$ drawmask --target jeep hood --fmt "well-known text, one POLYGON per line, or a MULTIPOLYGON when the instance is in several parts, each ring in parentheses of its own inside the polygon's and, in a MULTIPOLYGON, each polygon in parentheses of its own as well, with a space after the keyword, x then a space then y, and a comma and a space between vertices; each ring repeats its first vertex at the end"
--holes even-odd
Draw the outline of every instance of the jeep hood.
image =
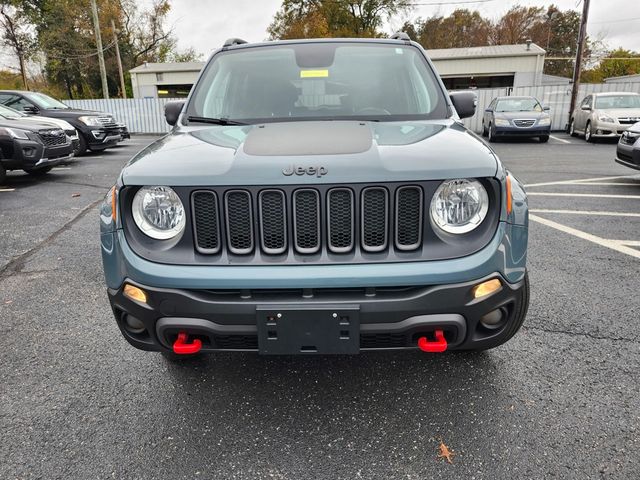
POLYGON ((497 160, 491 149, 477 137, 452 120, 436 121, 388 122, 332 121, 287 122, 240 126, 181 127, 142 150, 127 165, 121 174, 124 185, 171 185, 175 186, 262 185, 434 180, 463 177, 493 177, 497 170, 497 160))

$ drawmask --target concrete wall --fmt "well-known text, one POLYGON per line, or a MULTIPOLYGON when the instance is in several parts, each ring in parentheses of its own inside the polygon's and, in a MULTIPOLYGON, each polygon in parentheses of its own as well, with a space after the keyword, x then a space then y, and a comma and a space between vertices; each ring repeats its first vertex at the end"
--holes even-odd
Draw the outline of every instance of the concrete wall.
POLYGON ((174 72, 131 72, 131 78, 134 98, 157 98, 157 87, 164 85, 192 85, 196 80, 200 71, 176 71, 174 72))

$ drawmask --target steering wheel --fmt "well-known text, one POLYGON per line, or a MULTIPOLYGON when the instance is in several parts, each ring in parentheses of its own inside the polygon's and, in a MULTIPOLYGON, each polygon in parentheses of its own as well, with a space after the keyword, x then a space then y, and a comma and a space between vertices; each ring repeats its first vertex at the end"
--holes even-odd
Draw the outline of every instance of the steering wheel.
POLYGON ((387 110, 383 108, 373 107, 368 107, 361 109, 356 112, 356 115, 374 115, 378 114, 387 115, 391 115, 391 113, 387 110))

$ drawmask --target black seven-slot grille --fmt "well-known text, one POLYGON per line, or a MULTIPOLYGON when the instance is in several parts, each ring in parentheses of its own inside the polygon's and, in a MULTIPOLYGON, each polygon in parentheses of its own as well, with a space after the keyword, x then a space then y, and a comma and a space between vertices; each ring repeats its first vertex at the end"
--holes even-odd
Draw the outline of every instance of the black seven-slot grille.
POLYGON ((262 189, 257 194, 257 202, 254 201, 255 190, 234 189, 221 193, 211 190, 198 190, 193 192, 191 200, 195 245, 197 251, 202 254, 218 254, 224 247, 233 255, 249 255, 258 247, 266 255, 280 255, 292 248, 297 254, 310 255, 318 253, 324 244, 330 253, 347 254, 355 250, 359 238, 359 246, 364 252, 371 253, 381 252, 389 248, 390 238, 397 250, 410 251, 419 249, 422 244, 424 209, 424 191, 420 185, 403 185, 391 190, 384 186, 369 186, 360 190, 358 202, 354 190, 346 187, 333 187, 323 191, 313 188, 300 188, 290 191, 273 188, 262 189))

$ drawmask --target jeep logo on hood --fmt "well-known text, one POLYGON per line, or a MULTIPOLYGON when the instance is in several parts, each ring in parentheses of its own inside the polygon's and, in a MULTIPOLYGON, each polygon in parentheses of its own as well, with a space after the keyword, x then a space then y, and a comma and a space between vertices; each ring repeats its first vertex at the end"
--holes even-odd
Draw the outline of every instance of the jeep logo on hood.
POLYGON ((300 176, 304 175, 308 175, 312 176, 315 175, 319 178, 327 174, 328 170, 322 166, 301 166, 291 165, 281 171, 286 176, 290 176, 294 174, 300 176))

